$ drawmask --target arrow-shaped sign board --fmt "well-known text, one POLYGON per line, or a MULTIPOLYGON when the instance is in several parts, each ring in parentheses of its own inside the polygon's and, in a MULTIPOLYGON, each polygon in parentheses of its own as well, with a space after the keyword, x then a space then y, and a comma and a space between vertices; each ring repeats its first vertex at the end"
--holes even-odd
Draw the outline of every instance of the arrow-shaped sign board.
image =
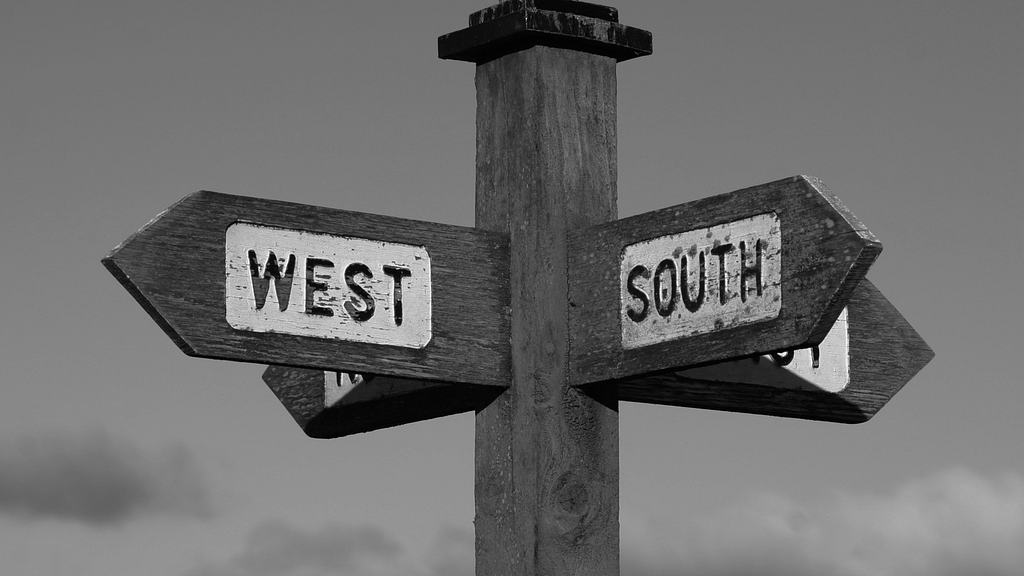
POLYGON ((181 200, 115 249, 102 262, 186 354, 211 358, 502 387, 507 386, 509 352, 507 238, 477 229, 200 191, 181 200))
POLYGON ((824 338, 882 248, 880 243, 819 181, 811 177, 799 176, 571 232, 569 242, 571 365, 573 385, 631 378, 642 374, 817 344, 824 338))
POLYGON ((652 375, 621 382, 618 387, 620 400, 752 413, 847 423, 859 423, 869 419, 930 361, 935 354, 904 318, 873 284, 864 278, 860 283, 840 318, 819 346, 652 375))

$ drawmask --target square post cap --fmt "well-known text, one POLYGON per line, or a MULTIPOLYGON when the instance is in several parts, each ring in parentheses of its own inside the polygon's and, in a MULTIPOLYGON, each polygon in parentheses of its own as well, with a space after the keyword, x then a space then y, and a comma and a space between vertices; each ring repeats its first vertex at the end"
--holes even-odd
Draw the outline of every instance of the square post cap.
POLYGON ((648 31, 623 25, 618 22, 618 12, 615 8, 573 0, 509 0, 469 15, 469 28, 441 36, 438 40, 438 58, 473 62, 479 64, 537 45, 570 49, 612 57, 619 62, 652 53, 652 35, 648 31))

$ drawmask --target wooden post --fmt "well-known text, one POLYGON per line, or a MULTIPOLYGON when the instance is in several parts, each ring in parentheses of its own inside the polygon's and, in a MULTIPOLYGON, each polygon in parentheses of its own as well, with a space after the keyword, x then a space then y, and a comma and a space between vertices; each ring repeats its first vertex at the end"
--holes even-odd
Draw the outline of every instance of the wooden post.
POLYGON ((477 575, 618 574, 618 420, 616 391, 605 389, 603 396, 587 396, 568 385, 568 295, 566 231, 616 218, 615 63, 613 58, 539 45, 477 66, 477 226, 510 234, 512 377, 510 389, 476 415, 476 515, 477 575))
MULTIPOLYGON (((476 575, 537 575, 617 575, 619 571, 619 496, 617 391, 613 385, 582 391, 569 385, 568 363, 570 342, 568 326, 567 232, 616 218, 616 57, 563 38, 556 46, 534 45, 509 53, 507 42, 490 54, 475 53, 477 101, 476 227, 510 235, 512 375, 510 388, 476 414, 476 575)), ((562 13, 549 13, 549 19, 596 20, 562 13)), ((558 8, 580 3, 564 1, 558 8)))

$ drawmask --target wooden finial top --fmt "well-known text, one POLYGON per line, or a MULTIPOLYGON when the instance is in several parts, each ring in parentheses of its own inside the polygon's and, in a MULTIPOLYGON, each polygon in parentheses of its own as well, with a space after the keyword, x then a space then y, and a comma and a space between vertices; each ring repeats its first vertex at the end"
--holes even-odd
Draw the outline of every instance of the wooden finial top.
POLYGON ((439 58, 482 63, 536 45, 566 48, 613 57, 619 62, 652 53, 652 34, 647 31, 623 25, 618 22, 618 12, 615 8, 571 0, 509 0, 471 14, 469 18, 470 27, 439 37, 438 42, 439 58))

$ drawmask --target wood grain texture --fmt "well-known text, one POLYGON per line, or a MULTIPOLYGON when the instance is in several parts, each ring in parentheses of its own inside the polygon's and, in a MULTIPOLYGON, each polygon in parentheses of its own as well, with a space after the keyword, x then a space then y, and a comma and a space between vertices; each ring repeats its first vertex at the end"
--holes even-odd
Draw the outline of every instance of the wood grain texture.
POLYGON ((879 253, 882 245, 816 178, 799 176, 574 231, 569 235, 570 329, 576 340, 571 359, 571 376, 574 386, 627 377, 785 349, 804 347, 820 343, 879 253), (711 226, 772 212, 779 217, 782 239, 782 308, 775 319, 624 350, 621 338, 620 259, 625 247, 645 240, 711 226))
POLYGON ((477 66, 477 226, 510 235, 510 278, 512 317, 512 387, 476 414, 476 509, 477 575, 618 575, 618 417, 614 386, 587 395, 569 387, 567 367, 571 343, 568 330, 567 231, 616 217, 615 59, 603 56, 538 46, 477 66))
POLYGON ((479 386, 378 376, 370 378, 368 382, 337 401, 327 395, 326 386, 339 377, 339 373, 281 366, 269 366, 262 378, 306 434, 314 438, 335 438, 474 410, 490 402, 501 389, 493 386, 479 386))
POLYGON ((200 191, 181 200, 119 246, 102 262, 186 354, 211 358, 504 387, 509 381, 507 240, 503 235, 467 228, 269 200, 200 191), (225 319, 225 230, 238 221, 283 228, 426 246, 431 256, 433 296, 433 338, 424 348, 419 349, 274 333, 262 333, 232 329, 225 319))
POLYGON ((676 372, 667 372, 623 381, 619 385, 619 400, 662 404, 845 423, 859 423, 869 420, 915 375, 930 361, 935 354, 904 318, 873 284, 864 278, 859 284, 848 303, 850 383, 840 392, 785 389, 759 385, 721 382, 695 379, 676 372))

